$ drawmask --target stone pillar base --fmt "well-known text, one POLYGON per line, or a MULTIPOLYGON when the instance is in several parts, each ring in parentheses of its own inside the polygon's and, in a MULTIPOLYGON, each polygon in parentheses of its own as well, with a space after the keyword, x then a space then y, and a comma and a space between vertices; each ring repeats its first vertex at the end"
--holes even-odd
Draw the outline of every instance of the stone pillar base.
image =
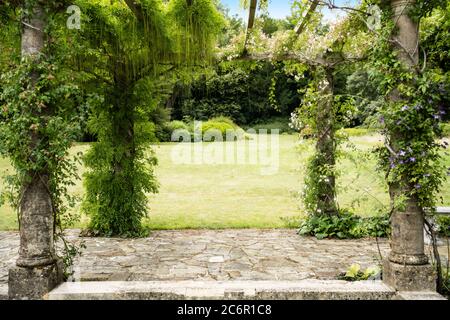
POLYGON ((410 265, 398 264, 385 259, 383 265, 383 280, 385 283, 398 291, 431 291, 436 292, 436 274, 434 269, 430 264, 422 265, 410 265))
POLYGON ((18 300, 37 300, 44 299, 46 294, 63 281, 63 266, 61 260, 55 263, 50 265, 39 267, 30 268, 20 267, 14 267, 9 270, 9 299, 18 300))

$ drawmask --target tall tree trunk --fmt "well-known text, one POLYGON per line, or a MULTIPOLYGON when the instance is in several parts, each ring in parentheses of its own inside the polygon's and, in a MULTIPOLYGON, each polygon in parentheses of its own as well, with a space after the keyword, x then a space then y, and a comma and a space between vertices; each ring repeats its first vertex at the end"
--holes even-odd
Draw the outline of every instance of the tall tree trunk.
POLYGON ((335 163, 336 165, 335 152, 336 147, 335 140, 334 124, 333 95, 334 89, 333 70, 329 68, 323 68, 324 72, 323 81, 320 89, 322 94, 317 111, 317 128, 316 159, 317 163, 320 167, 325 169, 326 173, 325 178, 318 181, 318 186, 319 194, 317 199, 318 203, 317 207, 322 210, 322 214, 332 215, 336 215, 338 212, 336 201, 336 178, 334 172, 335 163))

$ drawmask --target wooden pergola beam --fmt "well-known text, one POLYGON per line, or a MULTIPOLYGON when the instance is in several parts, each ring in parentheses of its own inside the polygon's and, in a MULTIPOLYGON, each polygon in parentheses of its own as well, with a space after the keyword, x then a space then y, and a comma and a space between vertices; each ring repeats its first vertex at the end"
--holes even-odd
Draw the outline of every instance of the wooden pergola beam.
POLYGON ((304 17, 295 28, 295 31, 297 35, 299 35, 303 32, 306 25, 309 21, 312 15, 315 11, 319 3, 319 0, 313 0, 309 9, 304 17))
POLYGON ((255 19, 256 13, 257 4, 257 0, 251 0, 249 10, 249 16, 248 20, 246 36, 244 46, 244 51, 246 51, 248 41, 250 33, 254 26, 255 19))
POLYGON ((251 30, 253 28, 256 14, 257 0, 251 0, 249 11, 249 15, 248 24, 247 30, 251 30))

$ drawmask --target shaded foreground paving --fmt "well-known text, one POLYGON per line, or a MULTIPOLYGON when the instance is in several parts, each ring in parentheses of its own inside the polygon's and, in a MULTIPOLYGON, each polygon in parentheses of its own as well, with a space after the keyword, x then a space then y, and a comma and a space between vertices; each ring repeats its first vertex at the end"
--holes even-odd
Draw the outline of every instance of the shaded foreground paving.
MULTIPOLYGON (((74 281, 113 281, 216 280, 220 281, 233 280, 289 280, 320 279, 325 280, 336 279, 337 275, 346 271, 351 264, 358 263, 364 268, 379 264, 379 252, 375 239, 343 240, 320 240, 310 237, 300 237, 292 229, 260 230, 200 230, 158 231, 152 232, 148 238, 136 239, 78 238, 79 230, 68 230, 68 238, 72 241, 83 241, 86 246, 81 257, 77 258, 74 264, 74 281)), ((8 278, 8 270, 16 261, 19 242, 18 232, 0 232, 0 285, 6 285, 8 278)), ((387 239, 380 239, 379 244, 380 251, 385 257, 389 247, 387 239)))

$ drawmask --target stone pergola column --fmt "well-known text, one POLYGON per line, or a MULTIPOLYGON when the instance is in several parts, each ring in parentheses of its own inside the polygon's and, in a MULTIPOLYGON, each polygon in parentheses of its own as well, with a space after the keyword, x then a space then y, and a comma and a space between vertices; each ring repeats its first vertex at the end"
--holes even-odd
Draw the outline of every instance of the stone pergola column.
MULTIPOLYGON (((9 299, 41 299, 52 289, 62 281, 62 272, 61 263, 57 261, 54 249, 54 239, 53 235, 54 223, 52 201, 48 190, 49 176, 47 172, 41 171, 28 171, 29 180, 22 187, 22 193, 19 206, 20 216, 20 242, 19 257, 15 266, 9 270, 9 299)), ((21 50, 23 58, 29 58, 31 63, 39 63, 45 44, 45 30, 47 17, 42 3, 37 1, 30 18, 23 18, 21 50)), ((42 138, 38 133, 31 131, 30 133, 32 148, 36 146, 42 138)), ((31 85, 35 85, 39 76, 37 73, 30 73, 30 79, 31 85)), ((40 115, 36 110, 36 116, 40 115)))
MULTIPOLYGON (((383 278, 386 283, 399 291, 436 291, 435 273, 424 252, 424 220, 423 209, 419 207, 416 197, 410 197, 406 202, 406 208, 403 212, 395 208, 391 217, 391 251, 388 258, 384 262, 383 278)), ((414 4, 415 0, 391 0, 391 6, 393 14, 392 18, 396 25, 397 29, 392 36, 392 42, 404 67, 412 71, 419 62, 419 33, 418 24, 408 16, 410 6, 414 4)), ((400 196, 408 193, 413 187, 407 181, 388 186, 392 201, 400 196)), ((396 132, 390 132, 390 139, 395 152, 399 151, 396 142, 402 137, 396 132)), ((395 88, 389 96, 391 101, 398 101, 403 99, 395 88)))
MULTIPOLYGON (((322 166, 333 167, 336 165, 336 150, 335 135, 334 99, 334 83, 333 68, 328 66, 319 67, 323 78, 319 87, 321 97, 317 111, 316 117, 317 131, 317 135, 316 152, 322 166)), ((336 201, 336 178, 333 170, 327 170, 326 178, 317 182, 319 187, 320 192, 317 207, 323 209, 322 215, 334 216, 338 214, 338 207, 336 201)))

